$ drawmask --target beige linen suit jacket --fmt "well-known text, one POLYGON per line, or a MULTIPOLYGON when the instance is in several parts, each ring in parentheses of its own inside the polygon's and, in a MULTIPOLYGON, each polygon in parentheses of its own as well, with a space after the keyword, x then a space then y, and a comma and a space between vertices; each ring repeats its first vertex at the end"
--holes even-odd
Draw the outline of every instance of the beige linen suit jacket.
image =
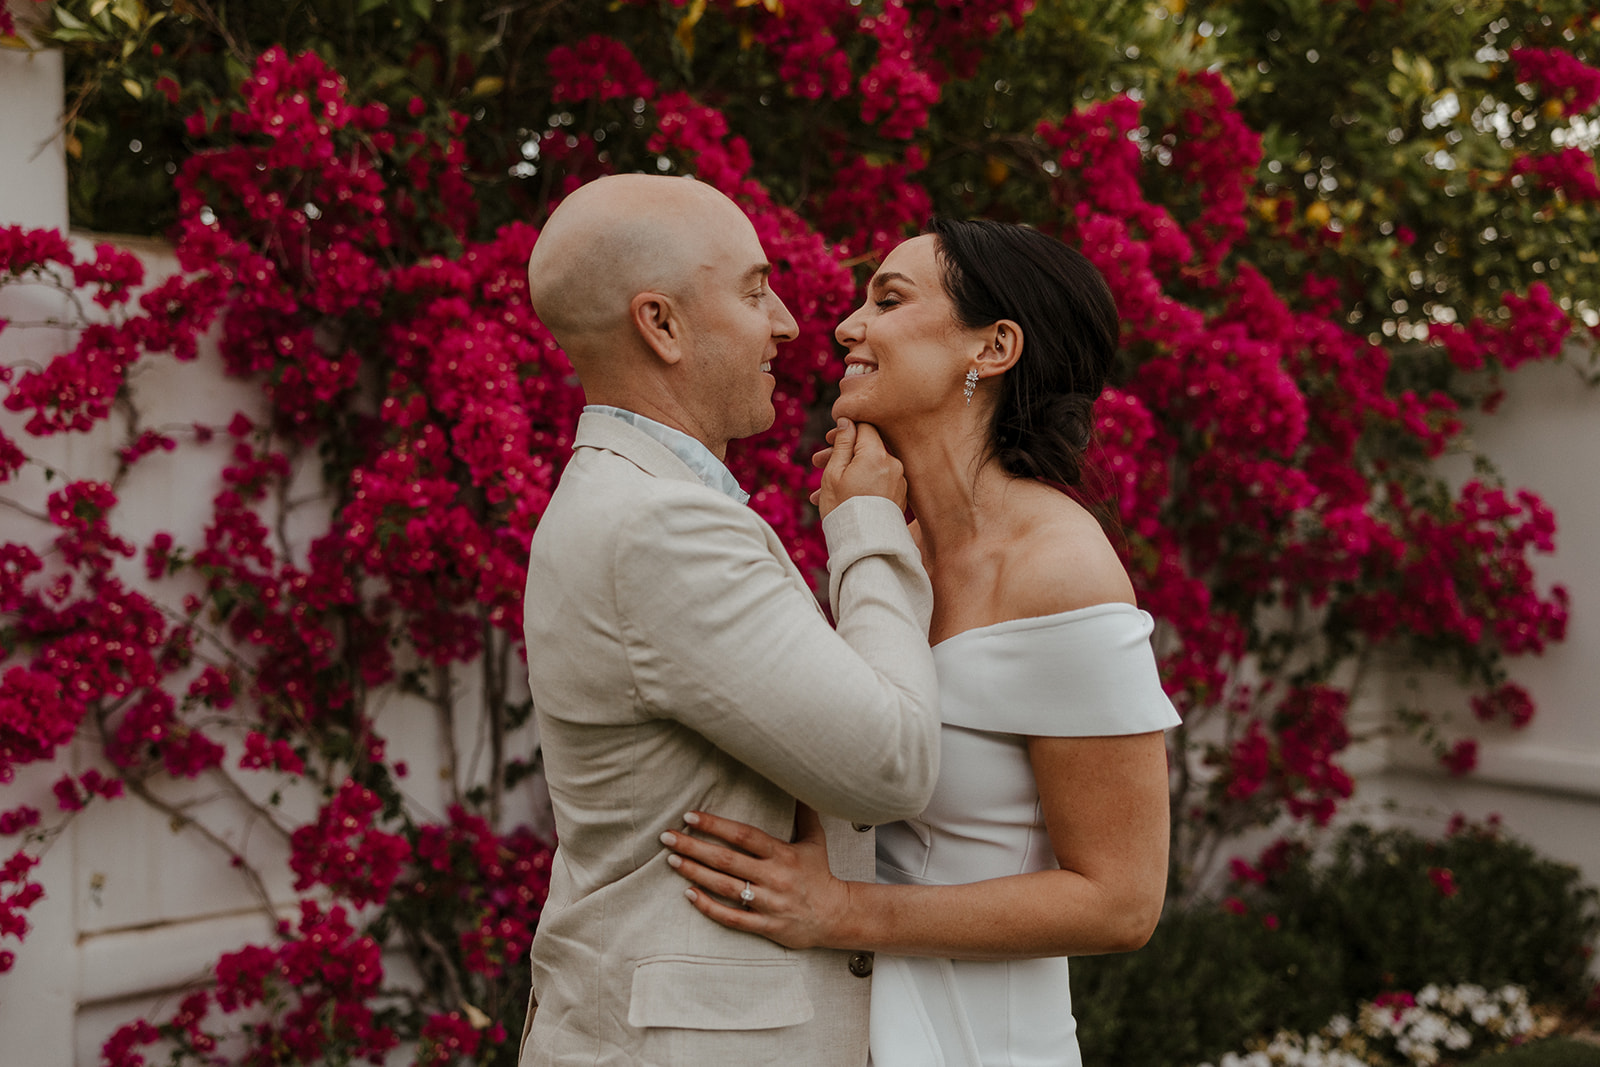
POLYGON ((789 838, 797 797, 823 814, 835 873, 861 881, 874 879, 872 834, 851 827, 914 816, 923 809, 937 777, 939 742, 935 675, 927 640, 931 591, 900 512, 884 498, 848 499, 824 520, 837 630, 829 625, 773 530, 751 510, 705 485, 665 446, 617 418, 590 412, 581 416, 572 458, 532 540, 525 609, 529 672, 558 836, 550 893, 532 947, 534 1010, 521 1053, 520 1065, 863 1065, 867 1060, 869 955, 835 950, 797 951, 717 925, 693 909, 657 838, 691 810, 709 810, 789 838))

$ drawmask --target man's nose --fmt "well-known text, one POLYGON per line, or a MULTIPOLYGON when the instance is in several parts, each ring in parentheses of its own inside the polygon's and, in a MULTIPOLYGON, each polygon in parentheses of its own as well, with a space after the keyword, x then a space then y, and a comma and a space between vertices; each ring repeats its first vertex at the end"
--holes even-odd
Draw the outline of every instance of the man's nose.
POLYGON ((793 340, 798 334, 797 322, 787 308, 782 299, 774 294, 776 305, 776 312, 773 317, 773 336, 782 341, 793 340))

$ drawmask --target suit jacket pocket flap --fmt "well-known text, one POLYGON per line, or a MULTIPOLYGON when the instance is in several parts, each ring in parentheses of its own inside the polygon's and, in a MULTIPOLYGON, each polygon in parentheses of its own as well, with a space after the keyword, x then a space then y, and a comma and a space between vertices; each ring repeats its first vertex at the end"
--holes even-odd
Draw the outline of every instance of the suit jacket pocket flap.
POLYGON ((807 1022, 815 1012, 807 994, 801 967, 795 960, 735 960, 687 956, 645 958, 637 964, 633 975, 628 1017, 630 1026, 714 1030, 750 1030, 776 1028, 807 1022))

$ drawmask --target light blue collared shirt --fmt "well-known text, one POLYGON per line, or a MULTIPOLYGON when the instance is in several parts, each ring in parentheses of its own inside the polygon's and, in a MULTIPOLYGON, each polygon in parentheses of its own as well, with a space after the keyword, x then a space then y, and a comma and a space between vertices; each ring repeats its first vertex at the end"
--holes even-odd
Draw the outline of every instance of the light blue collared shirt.
POLYGON ((633 426, 671 450, 708 487, 724 493, 740 504, 746 504, 750 496, 740 486, 730 471, 702 442, 683 432, 631 411, 607 405, 587 405, 581 410, 614 417, 633 426))

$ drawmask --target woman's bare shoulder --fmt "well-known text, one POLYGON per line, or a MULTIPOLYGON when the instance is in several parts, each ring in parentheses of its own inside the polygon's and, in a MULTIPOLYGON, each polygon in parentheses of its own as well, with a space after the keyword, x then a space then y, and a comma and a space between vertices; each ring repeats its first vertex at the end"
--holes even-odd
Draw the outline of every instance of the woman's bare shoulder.
POLYGON ((1052 490, 1049 496, 1030 499, 1017 535, 1005 549, 1000 592, 1016 617, 1044 616, 1106 603, 1136 603, 1134 590, 1122 563, 1098 520, 1076 501, 1052 490))

